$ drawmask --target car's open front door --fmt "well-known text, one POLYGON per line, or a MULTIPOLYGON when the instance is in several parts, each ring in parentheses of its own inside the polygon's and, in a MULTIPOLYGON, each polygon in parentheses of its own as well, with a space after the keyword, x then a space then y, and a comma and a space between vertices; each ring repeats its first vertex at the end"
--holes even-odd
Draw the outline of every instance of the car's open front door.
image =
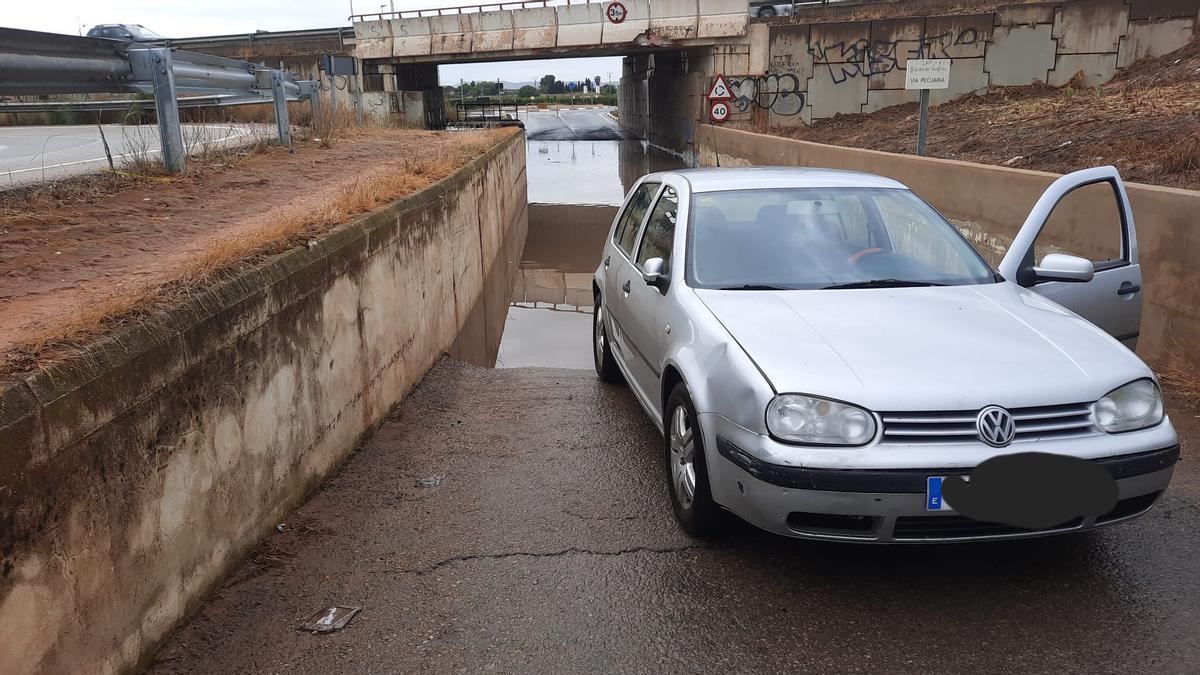
POLYGON ((1005 277, 1053 300, 1092 322, 1131 348, 1135 347, 1140 330, 1143 296, 1134 219, 1124 187, 1116 168, 1108 166, 1079 171, 1062 176, 1049 187, 1036 203, 999 266, 999 272, 1005 277), (1049 254, 1066 254, 1091 261, 1095 273, 1089 281, 1055 281, 1038 272, 1049 254))

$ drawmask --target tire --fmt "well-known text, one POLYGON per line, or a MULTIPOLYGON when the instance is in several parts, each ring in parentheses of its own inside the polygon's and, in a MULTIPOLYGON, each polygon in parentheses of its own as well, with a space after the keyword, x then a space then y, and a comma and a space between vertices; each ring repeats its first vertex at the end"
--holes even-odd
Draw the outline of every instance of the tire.
POLYGON ((679 382, 671 392, 665 410, 664 453, 668 486, 674 514, 682 529, 693 536, 706 538, 715 534, 719 510, 712 498, 708 477, 702 436, 699 429, 695 408, 684 384, 679 382))
POLYGON ((600 295, 595 296, 592 342, 595 370, 600 380, 610 383, 619 383, 623 381, 623 377, 617 365, 611 350, 604 322, 604 310, 600 295))
POLYGON ((773 6, 764 6, 759 9, 757 16, 763 18, 776 17, 777 13, 773 6))

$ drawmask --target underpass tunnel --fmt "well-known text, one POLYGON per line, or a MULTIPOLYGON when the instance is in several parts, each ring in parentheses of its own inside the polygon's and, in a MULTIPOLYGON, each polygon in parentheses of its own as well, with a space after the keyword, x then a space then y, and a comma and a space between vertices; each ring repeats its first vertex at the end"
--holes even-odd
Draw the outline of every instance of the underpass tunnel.
MULTIPOLYGON (((596 68, 602 87, 613 86, 616 90, 616 105, 611 115, 620 135, 610 135, 612 130, 528 129, 530 140, 538 140, 538 134, 550 134, 547 138, 569 140, 636 138, 678 154, 693 164, 695 127, 708 120, 704 97, 715 73, 747 72, 749 65, 749 44, 732 42, 686 48, 642 48, 598 55, 587 52, 543 59, 454 62, 404 62, 394 59, 363 59, 364 107, 367 113, 396 119, 406 125, 438 129, 454 123, 456 99, 464 98, 454 91, 462 81, 496 81, 495 74, 523 64, 537 63, 550 75, 576 61, 607 62, 596 68), (455 72, 471 73, 461 79, 455 72)), ((499 98, 511 102, 513 92, 510 88, 499 98)), ((536 78, 526 77, 522 83, 537 86, 536 78)), ((582 84, 583 76, 562 79, 582 84)), ((586 75, 590 87, 594 75, 586 75)))
POLYGON ((528 230, 518 249, 516 269, 502 275, 510 298, 497 351, 473 363, 503 367, 590 368, 592 358, 589 339, 593 308, 591 278, 620 203, 639 178, 653 172, 695 166, 694 140, 697 126, 706 120, 705 95, 716 72, 744 72, 748 65, 748 47, 732 43, 688 48, 637 48, 595 56, 593 52, 545 58, 447 63, 406 63, 383 60, 364 60, 364 103, 370 114, 372 91, 391 102, 391 116, 410 126, 459 129, 520 122, 525 130, 528 230), (577 92, 586 82, 589 93, 600 94, 596 76, 607 95, 559 96, 566 82, 577 92), (546 75, 556 75, 551 90, 546 75))

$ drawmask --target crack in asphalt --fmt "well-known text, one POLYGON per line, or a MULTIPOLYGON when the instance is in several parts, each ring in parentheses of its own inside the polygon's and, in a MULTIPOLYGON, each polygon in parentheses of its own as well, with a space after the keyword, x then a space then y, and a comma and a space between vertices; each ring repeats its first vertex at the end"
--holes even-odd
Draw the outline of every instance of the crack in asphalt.
POLYGON ((578 555, 613 557, 642 553, 663 554, 676 553, 690 550, 709 549, 716 547, 706 544, 688 544, 679 546, 667 547, 636 546, 612 551, 601 551, 577 547, 571 547, 557 551, 539 552, 520 551, 501 553, 460 555, 439 560, 425 567, 393 570, 372 570, 373 574, 405 574, 424 575, 451 564, 479 560, 500 560, 517 557, 540 558, 551 558, 578 555))

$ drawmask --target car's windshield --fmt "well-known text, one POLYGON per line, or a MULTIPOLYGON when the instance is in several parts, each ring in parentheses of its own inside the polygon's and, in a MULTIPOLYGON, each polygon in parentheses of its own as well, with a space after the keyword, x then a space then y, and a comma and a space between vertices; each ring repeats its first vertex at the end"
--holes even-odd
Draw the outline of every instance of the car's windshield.
POLYGON ((132 35, 133 37, 147 39, 161 39, 161 36, 154 32, 139 25, 127 25, 126 27, 132 35))
POLYGON ((881 188, 803 188, 740 190, 698 193, 691 200, 686 276, 691 286, 701 288, 764 289, 806 289, 840 287, 979 284, 995 281, 995 275, 969 243, 946 220, 909 190, 881 188))

